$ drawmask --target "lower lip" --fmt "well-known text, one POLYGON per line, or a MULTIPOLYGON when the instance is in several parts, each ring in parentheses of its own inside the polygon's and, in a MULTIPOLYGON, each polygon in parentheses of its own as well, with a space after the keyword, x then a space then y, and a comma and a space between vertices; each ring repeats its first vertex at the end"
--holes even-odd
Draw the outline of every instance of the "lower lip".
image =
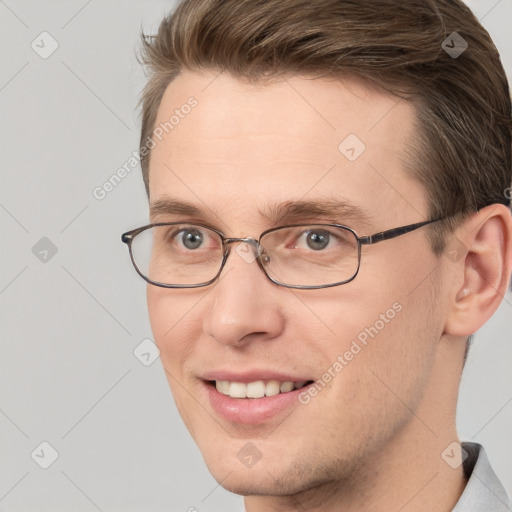
POLYGON ((269 397, 255 398, 233 398, 217 391, 214 385, 204 382, 204 386, 212 408, 221 416, 231 422, 247 424, 259 424, 264 422, 281 412, 292 407, 300 404, 298 397, 308 386, 288 392, 269 397))

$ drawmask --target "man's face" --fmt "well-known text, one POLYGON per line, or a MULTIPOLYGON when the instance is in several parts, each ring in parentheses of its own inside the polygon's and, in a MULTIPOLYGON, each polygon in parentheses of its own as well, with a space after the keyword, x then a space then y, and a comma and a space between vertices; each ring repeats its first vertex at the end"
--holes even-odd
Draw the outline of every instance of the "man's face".
MULTIPOLYGON (((362 247, 360 272, 354 280, 342 286, 311 290, 289 289, 270 282, 256 262, 247 262, 235 243, 219 280, 209 286, 192 289, 167 289, 148 285, 147 293, 151 325, 176 405, 213 475, 224 487, 241 494, 289 494, 332 480, 349 479, 387 452, 401 438, 418 427, 417 414, 425 400, 436 389, 431 377, 438 340, 443 331, 442 296, 433 301, 434 292, 439 289, 437 263, 422 228, 396 239, 362 247), (248 381, 323 381, 316 393, 309 388, 265 398, 232 398, 216 391, 210 380, 248 381)), ((414 129, 415 112, 411 105, 355 81, 295 78, 267 85, 248 85, 225 75, 183 73, 166 90, 155 127, 167 121, 192 95, 198 102, 152 150, 150 172, 150 202, 171 198, 191 203, 204 212, 199 215, 160 213, 151 217, 153 222, 197 222, 218 229, 227 237, 259 237, 261 232, 277 225, 312 223, 338 223, 350 226, 361 236, 428 219, 425 191, 410 176, 402 161, 407 142, 414 129), (350 211, 336 215, 303 215, 271 221, 259 213, 283 202, 341 200, 365 213, 365 219, 350 211)))

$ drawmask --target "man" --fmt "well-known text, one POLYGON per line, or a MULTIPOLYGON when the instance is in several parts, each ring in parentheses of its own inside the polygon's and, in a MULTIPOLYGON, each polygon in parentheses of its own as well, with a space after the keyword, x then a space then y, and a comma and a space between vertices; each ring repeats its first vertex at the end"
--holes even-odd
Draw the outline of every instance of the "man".
POLYGON ((150 225, 124 234, 137 270, 148 282, 147 299, 153 332, 178 410, 216 480, 228 490, 245 496, 246 511, 512 511, 511 504, 479 444, 459 444, 455 423, 457 395, 470 335, 488 320, 502 300, 512 271, 511 168, 511 107, 507 81, 494 44, 466 6, 457 0, 415 0, 408 2, 332 0, 186 0, 161 24, 157 37, 145 40, 144 59, 151 73, 142 100, 141 164, 150 203, 150 225))

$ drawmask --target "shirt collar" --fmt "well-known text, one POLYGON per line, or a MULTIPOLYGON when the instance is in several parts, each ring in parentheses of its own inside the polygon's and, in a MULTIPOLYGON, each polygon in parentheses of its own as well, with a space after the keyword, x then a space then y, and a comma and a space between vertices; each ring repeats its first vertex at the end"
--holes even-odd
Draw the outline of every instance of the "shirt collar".
POLYGON ((452 512, 487 512, 491 510, 494 512, 512 512, 512 505, 503 486, 494 472, 490 464, 484 448, 479 444, 475 443, 463 442, 462 445, 463 450, 467 453, 467 457, 464 462, 464 471, 468 480, 465 488, 460 498, 452 512))

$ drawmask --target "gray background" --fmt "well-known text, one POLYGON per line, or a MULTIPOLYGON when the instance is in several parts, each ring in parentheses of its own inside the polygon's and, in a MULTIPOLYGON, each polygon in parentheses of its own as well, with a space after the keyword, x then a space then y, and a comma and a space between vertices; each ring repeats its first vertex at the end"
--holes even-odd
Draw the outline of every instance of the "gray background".
MULTIPOLYGON (((138 166, 101 201, 92 195, 137 149, 139 122, 135 106, 145 78, 134 56, 141 26, 154 33, 162 16, 175 4, 170 1, 30 1, 0 0, 1 73, 0 80, 2 186, 0 202, 1 243, 0 298, 2 348, 0 373, 2 385, 0 419, 3 465, 0 486, 0 512, 47 511, 185 511, 194 506, 199 512, 239 510, 242 499, 223 490, 207 472, 200 454, 177 415, 159 358, 147 367, 133 353, 142 340, 152 337, 145 305, 145 284, 132 269, 119 233, 147 222, 147 203, 138 166), (44 60, 30 45, 34 40, 40 52, 51 49, 52 40, 40 34, 45 30, 59 44, 55 52, 44 60), (51 462, 51 449, 39 445, 46 440, 59 454, 48 470, 39 465, 51 462)), ((460 438, 484 443, 497 474, 512 495, 512 343, 512 297, 509 293, 493 319, 477 334, 463 378, 458 415, 460 438)), ((494 38, 511 78, 512 74, 512 0, 475 0, 468 2, 494 38)))

